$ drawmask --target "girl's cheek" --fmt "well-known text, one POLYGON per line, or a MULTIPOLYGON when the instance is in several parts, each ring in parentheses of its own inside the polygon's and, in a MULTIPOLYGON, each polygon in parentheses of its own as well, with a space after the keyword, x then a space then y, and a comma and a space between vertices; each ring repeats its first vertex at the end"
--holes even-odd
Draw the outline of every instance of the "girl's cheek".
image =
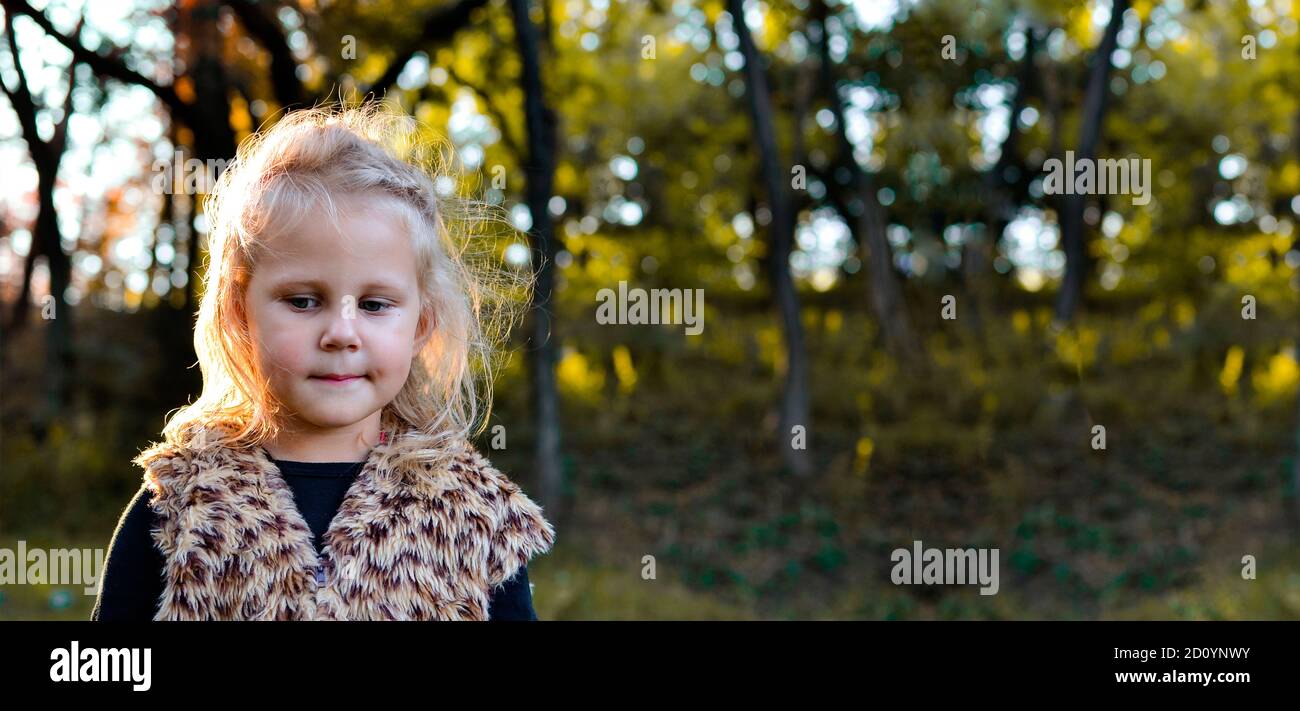
POLYGON ((414 341, 415 333, 402 333, 391 341, 389 350, 390 356, 387 360, 390 371, 402 373, 411 367, 412 361, 417 354, 414 341))
POLYGON ((274 336, 267 339, 263 347, 264 358, 279 369, 288 370, 292 372, 298 371, 305 360, 306 347, 301 343, 301 339, 286 331, 278 331, 274 336))

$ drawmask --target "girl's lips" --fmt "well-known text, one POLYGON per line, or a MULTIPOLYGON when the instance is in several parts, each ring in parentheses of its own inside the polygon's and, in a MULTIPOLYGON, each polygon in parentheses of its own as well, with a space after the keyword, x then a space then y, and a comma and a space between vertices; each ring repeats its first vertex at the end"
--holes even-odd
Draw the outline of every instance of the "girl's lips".
POLYGON ((339 378, 340 377, 322 376, 311 376, 311 378, 323 381, 329 383, 345 383, 364 378, 362 376, 350 376, 339 378))

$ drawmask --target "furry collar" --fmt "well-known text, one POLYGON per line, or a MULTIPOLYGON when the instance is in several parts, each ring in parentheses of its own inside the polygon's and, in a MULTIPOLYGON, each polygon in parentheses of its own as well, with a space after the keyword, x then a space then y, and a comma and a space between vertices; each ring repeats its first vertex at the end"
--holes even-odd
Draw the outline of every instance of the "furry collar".
POLYGON ((556 533, 537 505, 465 440, 460 440, 437 462, 401 457, 400 437, 392 437, 373 448, 324 535, 319 556, 287 484, 264 448, 154 446, 137 458, 152 496, 149 503, 160 520, 152 538, 165 558, 164 591, 156 620, 485 620, 492 589, 506 581, 532 557, 550 550, 556 533))

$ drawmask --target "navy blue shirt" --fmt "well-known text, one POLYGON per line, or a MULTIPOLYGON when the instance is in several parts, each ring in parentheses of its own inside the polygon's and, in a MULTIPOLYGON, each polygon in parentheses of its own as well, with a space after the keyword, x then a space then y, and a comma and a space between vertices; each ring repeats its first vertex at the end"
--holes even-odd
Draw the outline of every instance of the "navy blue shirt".
MULTIPOLYGON (((101 589, 91 616, 91 620, 152 620, 156 614, 164 591, 164 558, 152 538, 151 529, 158 527, 155 514, 148 503, 150 492, 143 485, 125 510, 114 533, 102 574, 101 589)), ((292 490, 295 504, 309 527, 317 553, 321 553, 321 540, 364 462, 299 462, 273 459, 282 477, 292 490)), ((522 566, 513 577, 493 590, 489 600, 488 614, 491 621, 522 620, 537 620, 532 601, 526 566, 522 566)))

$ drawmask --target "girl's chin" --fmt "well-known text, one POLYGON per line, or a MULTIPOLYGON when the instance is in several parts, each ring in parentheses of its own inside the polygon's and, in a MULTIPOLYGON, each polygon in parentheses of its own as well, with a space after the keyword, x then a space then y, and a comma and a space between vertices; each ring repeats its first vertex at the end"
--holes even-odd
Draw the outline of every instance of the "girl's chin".
POLYGON ((348 414, 333 411, 328 413, 320 413, 320 417, 304 417, 300 419, 302 423, 316 430, 334 430, 353 426, 365 418, 364 415, 359 414, 355 417, 348 416, 348 414))
POLYGON ((332 428, 349 426, 362 420, 376 409, 370 397, 359 394, 350 394, 346 396, 342 393, 332 396, 323 396, 318 393, 312 393, 309 398, 304 398, 298 402, 307 401, 311 404, 302 404, 296 407, 290 404, 290 408, 298 414, 298 419, 304 423, 317 428, 332 428))

